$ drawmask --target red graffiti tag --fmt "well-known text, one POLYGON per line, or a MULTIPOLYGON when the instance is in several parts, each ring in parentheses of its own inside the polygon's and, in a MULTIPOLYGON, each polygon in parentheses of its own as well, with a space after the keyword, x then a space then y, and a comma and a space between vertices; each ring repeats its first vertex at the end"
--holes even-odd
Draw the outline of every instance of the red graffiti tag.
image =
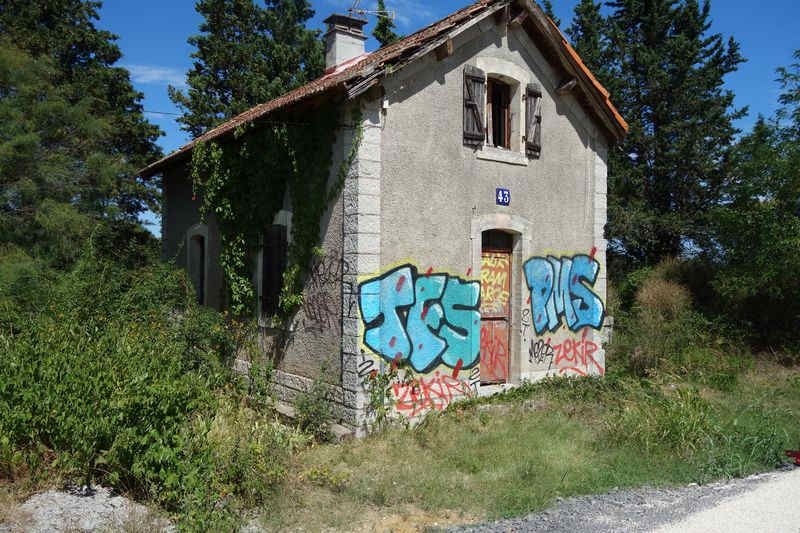
POLYGON ((469 397, 473 394, 473 390, 467 381, 461 381, 449 375, 442 375, 437 371, 433 377, 428 378, 422 377, 416 378, 409 382, 392 384, 392 393, 395 407, 398 412, 410 417, 416 416, 428 410, 444 410, 454 399, 469 397))
MULTIPOLYGON (((592 370, 591 366, 593 366, 601 376, 604 375, 604 367, 595 360, 594 355, 600 347, 595 343, 586 339, 588 328, 584 328, 581 339, 566 339, 559 344, 552 346, 555 356, 553 362, 553 366, 558 369, 559 374, 563 374, 571 372, 583 376, 587 376, 592 370)), ((548 338, 546 344, 550 345, 552 339, 548 338)))
POLYGON ((456 380, 460 371, 463 365, 463 360, 459 359, 453 371, 452 376, 456 380))
POLYGON ((490 382, 503 382, 507 381, 508 365, 508 330, 491 328, 486 325, 481 326, 480 348, 481 366, 480 364, 482 380, 490 382))

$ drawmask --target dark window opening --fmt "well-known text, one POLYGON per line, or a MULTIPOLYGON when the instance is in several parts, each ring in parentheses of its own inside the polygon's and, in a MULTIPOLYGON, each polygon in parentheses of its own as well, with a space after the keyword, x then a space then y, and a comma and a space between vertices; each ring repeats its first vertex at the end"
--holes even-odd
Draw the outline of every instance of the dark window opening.
POLYGON ((510 148, 510 99, 511 93, 509 85, 494 79, 489 79, 487 88, 488 118, 489 125, 487 135, 488 140, 494 147, 510 148))
POLYGON ((286 226, 280 225, 271 225, 266 228, 263 239, 262 258, 261 303, 262 313, 271 315, 277 313, 281 288, 283 282, 282 277, 286 267, 287 255, 287 235, 286 226))
POLYGON ((198 235, 194 235, 190 240, 189 266, 190 276, 196 291, 196 295, 198 304, 205 305, 205 247, 205 237, 198 235))
POLYGON ((482 233, 482 249, 485 251, 513 251, 513 235, 500 230, 488 230, 483 232, 482 233))

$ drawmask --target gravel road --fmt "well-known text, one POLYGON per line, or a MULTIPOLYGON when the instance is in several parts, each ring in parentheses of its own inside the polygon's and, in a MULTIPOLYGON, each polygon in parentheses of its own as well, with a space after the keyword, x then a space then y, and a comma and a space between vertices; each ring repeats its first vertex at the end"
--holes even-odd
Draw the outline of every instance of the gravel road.
POLYGON ((800 533, 800 468, 789 468, 783 471, 755 475, 747 478, 714 483, 702 486, 694 485, 676 488, 651 488, 614 490, 606 494, 565 499, 549 510, 524 517, 444 529, 450 533, 541 532, 560 533, 652 532, 665 533, 734 533, 745 532, 800 533))

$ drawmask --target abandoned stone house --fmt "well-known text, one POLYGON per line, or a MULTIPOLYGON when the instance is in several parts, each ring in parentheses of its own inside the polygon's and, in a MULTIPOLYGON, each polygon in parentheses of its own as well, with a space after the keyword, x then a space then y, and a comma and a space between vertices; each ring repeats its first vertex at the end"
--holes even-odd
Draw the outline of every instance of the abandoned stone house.
MULTIPOLYGON (((486 392, 555 374, 604 374, 605 364, 602 342, 606 291, 606 173, 609 148, 624 136, 628 126, 557 27, 532 0, 481 0, 373 54, 364 51, 363 20, 340 14, 328 17, 326 75, 284 96, 251 109, 143 170, 144 175, 162 174, 165 200, 162 232, 163 254, 188 269, 202 304, 222 306, 223 281, 217 257, 220 241, 213 218, 202 222, 188 176, 188 157, 197 142, 228 136, 241 123, 263 120, 273 112, 333 94, 345 105, 358 104, 363 111, 363 137, 341 193, 323 218, 320 242, 325 255, 314 264, 305 285, 305 303, 288 325, 292 338, 273 376, 278 396, 289 402, 326 367, 339 422, 359 431, 366 425, 366 380, 397 362, 414 371, 414 381, 394 384, 391 393, 397 414, 415 416, 430 409, 441 409, 458 397, 486 392)), ((257 259, 256 280, 263 312, 274 303, 286 242, 292 238, 292 213, 285 207, 265 231, 265 245, 257 259)), ((354 131, 343 126, 337 137, 334 156, 343 161, 354 131)), ((262 321, 266 338, 271 334, 268 321, 262 321)))

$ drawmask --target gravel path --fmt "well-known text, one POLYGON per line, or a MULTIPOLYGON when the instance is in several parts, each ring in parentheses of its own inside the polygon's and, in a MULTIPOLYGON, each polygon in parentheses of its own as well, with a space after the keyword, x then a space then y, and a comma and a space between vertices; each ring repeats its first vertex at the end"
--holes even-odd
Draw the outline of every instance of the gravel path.
MULTIPOLYGON (((747 478, 714 483, 700 486, 694 484, 687 487, 671 488, 650 488, 617 490, 601 495, 578 497, 562 500, 550 509, 524 517, 445 529, 449 533, 541 532, 564 533, 650 532, 662 526, 677 523, 675 529, 662 529, 666 532, 697 532, 717 531, 733 533, 713 518, 723 515, 730 498, 749 493, 774 484, 785 488, 787 478, 791 478, 792 493, 784 494, 785 505, 797 505, 796 500, 800 493, 800 468, 788 468, 784 471, 755 475, 747 478), (721 510, 711 515, 695 529, 691 523, 679 522, 686 517, 693 518, 697 513, 714 508, 721 504, 721 510)), ((760 531, 800 533, 800 523, 792 523, 792 517, 776 525, 761 521, 761 527, 747 531, 760 531)), ((770 490, 761 497, 755 498, 753 505, 771 496, 776 490, 770 490)))
POLYGON ((34 495, 19 507, 12 522, 0 524, 0 532, 52 533, 57 532, 171 532, 175 531, 168 521, 155 515, 146 507, 114 493, 105 487, 84 488, 65 491, 52 490, 34 495))

